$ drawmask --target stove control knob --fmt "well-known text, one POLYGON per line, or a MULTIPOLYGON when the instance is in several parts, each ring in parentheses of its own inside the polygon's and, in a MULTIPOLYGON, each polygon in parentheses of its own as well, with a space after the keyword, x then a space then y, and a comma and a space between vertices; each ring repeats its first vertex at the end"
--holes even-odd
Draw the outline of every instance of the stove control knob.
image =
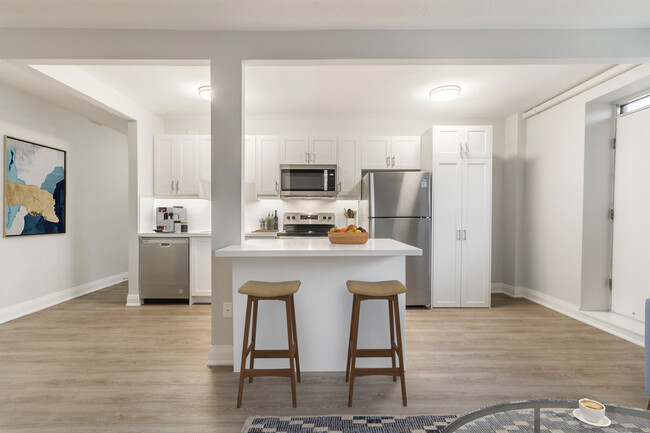
POLYGON ((289 216, 287 216, 286 219, 289 220, 292 218, 289 216))
POLYGON ((328 220, 331 220, 333 218, 330 216, 328 216, 328 220))
POLYGON ((291 217, 293 221, 294 220, 297 218, 294 216, 291 217))

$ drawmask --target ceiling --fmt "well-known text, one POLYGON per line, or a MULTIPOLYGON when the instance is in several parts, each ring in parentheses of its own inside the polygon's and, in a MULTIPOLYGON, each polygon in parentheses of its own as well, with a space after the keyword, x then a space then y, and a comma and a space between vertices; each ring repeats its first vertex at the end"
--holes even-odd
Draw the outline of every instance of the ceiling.
POLYGON ((0 28, 72 28, 95 29, 163 29, 190 30, 319 30, 342 29, 579 29, 610 28, 650 28, 650 2, 646 0, 401 0, 147 0, 0 0, 0 28))
POLYGON ((210 66, 146 65, 86 65, 79 67, 158 116, 166 120, 190 119, 200 117, 210 117, 210 103, 199 97, 198 87, 210 84, 210 66))
POLYGON ((607 69, 611 65, 568 65, 400 65, 274 66, 252 66, 245 69, 245 107, 247 116, 270 116, 287 115, 304 116, 434 118, 442 119, 461 118, 504 118, 516 112, 528 109, 607 69), (452 101, 434 103, 429 98, 429 92, 433 87, 454 83, 462 88, 460 97, 452 101))

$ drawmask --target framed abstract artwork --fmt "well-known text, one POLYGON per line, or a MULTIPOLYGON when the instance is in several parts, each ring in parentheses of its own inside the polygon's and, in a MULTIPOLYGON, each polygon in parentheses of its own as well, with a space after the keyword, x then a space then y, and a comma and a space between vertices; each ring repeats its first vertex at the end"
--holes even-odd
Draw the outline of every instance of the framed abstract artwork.
POLYGON ((66 233, 66 151, 52 148, 12 137, 5 136, 4 222, 3 227, 4 237, 45 234, 66 233))

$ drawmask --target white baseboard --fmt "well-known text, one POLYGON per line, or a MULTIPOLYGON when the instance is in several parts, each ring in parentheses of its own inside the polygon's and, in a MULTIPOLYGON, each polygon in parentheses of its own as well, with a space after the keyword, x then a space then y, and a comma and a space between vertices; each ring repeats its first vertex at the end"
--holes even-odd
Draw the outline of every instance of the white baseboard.
POLYGON ((32 313, 70 300, 86 294, 91 293, 127 280, 128 273, 125 272, 98 280, 83 284, 79 286, 61 290, 41 297, 30 300, 14 305, 0 309, 0 324, 7 322, 32 313))
POLYGON ((210 367, 213 366, 233 366, 233 345, 211 345, 209 351, 209 356, 207 365, 210 367))
POLYGON ((645 343, 644 335, 637 332, 637 330, 620 326, 605 320, 600 319, 586 311, 581 311, 578 305, 575 305, 541 292, 520 286, 516 287, 502 283, 492 283, 492 293, 502 293, 515 298, 523 298, 531 301, 601 330, 623 339, 639 346, 644 347, 645 343))
POLYGON ((140 297, 139 294, 129 294, 127 297, 126 306, 130 307, 135 306, 139 306, 143 305, 143 301, 140 297))

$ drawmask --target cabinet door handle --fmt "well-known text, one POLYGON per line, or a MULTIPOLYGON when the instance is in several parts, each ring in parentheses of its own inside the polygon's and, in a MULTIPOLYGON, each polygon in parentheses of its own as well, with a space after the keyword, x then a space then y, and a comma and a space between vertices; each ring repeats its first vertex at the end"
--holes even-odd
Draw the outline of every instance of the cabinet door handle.
POLYGON ((390 167, 390 156, 387 156, 386 159, 386 166, 389 167, 390 167))
POLYGON ((305 152, 305 162, 309 162, 308 156, 308 152, 305 152))
POLYGON ((176 192, 180 191, 179 190, 179 182, 177 179, 176 184, 176 192))
POLYGON ((393 154, 392 159, 392 167, 396 166, 395 165, 395 157, 393 154))
POLYGON ((341 182, 339 182, 337 186, 337 193, 340 193, 341 189, 341 182))
POLYGON ((174 182, 172 179, 171 184, 171 188, 170 186, 171 192, 174 192, 174 182))
POLYGON ((461 240, 461 232, 460 230, 456 230, 456 240, 461 240))
POLYGON ((459 156, 462 158, 463 153, 462 142, 460 142, 459 145, 459 156))
POLYGON ((466 229, 462 230, 462 240, 466 240, 467 239, 466 234, 466 230, 464 230, 466 229))
POLYGON ((465 156, 468 157, 468 142, 465 142, 465 156))
POLYGON ((275 189, 278 194, 279 192, 279 185, 277 181, 275 183, 275 189))

